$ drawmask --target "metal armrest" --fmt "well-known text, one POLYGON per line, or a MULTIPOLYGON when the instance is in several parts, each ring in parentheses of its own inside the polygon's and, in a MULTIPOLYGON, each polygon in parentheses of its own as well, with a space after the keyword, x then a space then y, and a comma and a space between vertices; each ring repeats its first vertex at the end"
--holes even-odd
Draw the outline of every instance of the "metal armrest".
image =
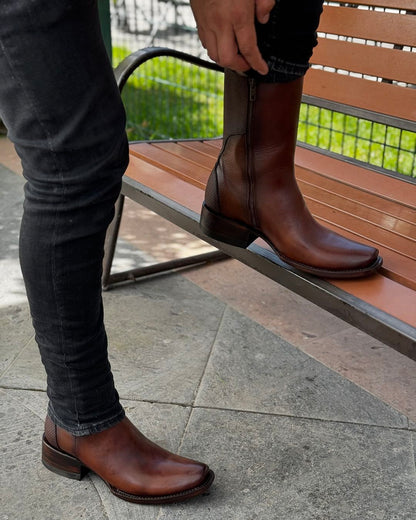
POLYGON ((125 58, 114 70, 115 77, 120 91, 121 92, 131 74, 142 64, 154 58, 161 57, 172 57, 197 66, 216 71, 223 72, 223 68, 215 63, 199 58, 190 54, 165 47, 147 47, 134 52, 125 58))

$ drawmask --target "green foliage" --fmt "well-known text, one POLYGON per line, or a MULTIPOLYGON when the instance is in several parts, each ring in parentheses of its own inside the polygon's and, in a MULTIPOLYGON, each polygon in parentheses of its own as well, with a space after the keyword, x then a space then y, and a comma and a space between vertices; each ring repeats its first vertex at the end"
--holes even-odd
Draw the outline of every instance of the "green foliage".
POLYGON ((127 132, 130 140, 142 140, 175 138, 214 137, 222 134, 223 89, 222 80, 222 75, 214 71, 204 70, 191 65, 180 63, 175 59, 163 57, 152 60, 141 66, 139 71, 132 75, 124 89, 122 96, 127 111, 127 132))

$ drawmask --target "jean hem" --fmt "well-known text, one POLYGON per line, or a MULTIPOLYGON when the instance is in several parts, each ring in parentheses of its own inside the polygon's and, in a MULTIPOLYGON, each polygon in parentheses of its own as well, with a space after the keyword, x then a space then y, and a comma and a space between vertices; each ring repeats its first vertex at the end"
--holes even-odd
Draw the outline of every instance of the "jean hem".
POLYGON ((294 63, 272 56, 267 61, 269 71, 267 75, 262 75, 255 73, 255 77, 259 82, 268 83, 286 83, 292 81, 304 76, 310 67, 309 63, 305 64, 294 63))
POLYGON ((55 414, 51 404, 49 404, 48 409, 48 414, 52 421, 58 426, 62 428, 71 434, 78 437, 99 433, 110 428, 114 426, 123 420, 125 416, 125 412, 123 408, 111 417, 105 420, 101 421, 97 423, 90 423, 74 425, 69 425, 65 423, 55 414))

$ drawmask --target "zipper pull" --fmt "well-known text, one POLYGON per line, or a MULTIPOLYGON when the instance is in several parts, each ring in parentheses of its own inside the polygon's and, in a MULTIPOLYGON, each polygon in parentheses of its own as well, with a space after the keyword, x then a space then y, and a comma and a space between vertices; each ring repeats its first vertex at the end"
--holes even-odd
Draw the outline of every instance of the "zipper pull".
POLYGON ((254 78, 249 78, 249 100, 251 101, 255 101, 256 97, 256 82, 254 78))

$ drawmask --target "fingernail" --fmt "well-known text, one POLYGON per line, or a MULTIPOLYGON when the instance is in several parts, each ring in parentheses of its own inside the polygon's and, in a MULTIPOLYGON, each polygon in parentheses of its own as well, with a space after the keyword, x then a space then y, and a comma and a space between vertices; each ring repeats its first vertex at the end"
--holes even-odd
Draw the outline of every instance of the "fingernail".
POLYGON ((260 20, 260 23, 264 24, 268 22, 269 20, 269 14, 264 15, 260 20))

